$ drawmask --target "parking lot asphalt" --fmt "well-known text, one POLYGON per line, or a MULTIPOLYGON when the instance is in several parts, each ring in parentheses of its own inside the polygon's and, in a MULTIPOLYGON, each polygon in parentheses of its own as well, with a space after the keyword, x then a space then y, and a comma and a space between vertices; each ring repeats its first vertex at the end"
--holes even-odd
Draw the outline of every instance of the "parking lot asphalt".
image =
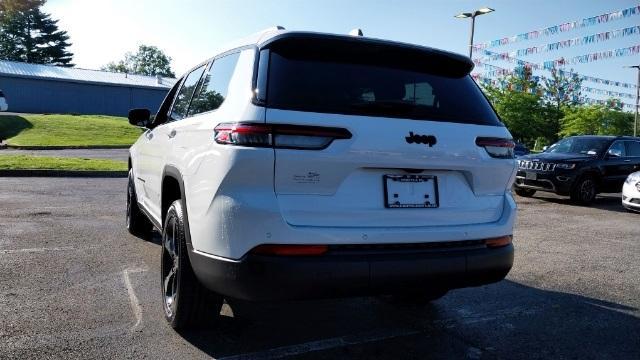
POLYGON ((172 359, 179 358, 264 359, 288 357, 306 359, 423 359, 427 358, 512 359, 588 358, 601 359, 640 359, 640 215, 623 211, 618 195, 601 196, 593 207, 577 206, 550 194, 528 199, 518 197, 519 213, 515 236, 516 255, 514 268, 505 281, 484 287, 457 290, 425 307, 393 304, 382 297, 256 304, 228 300, 218 326, 179 334, 167 327, 162 316, 159 285, 159 244, 130 236, 124 227, 125 179, 35 178, 0 178, 0 359, 89 358, 139 358, 172 359))

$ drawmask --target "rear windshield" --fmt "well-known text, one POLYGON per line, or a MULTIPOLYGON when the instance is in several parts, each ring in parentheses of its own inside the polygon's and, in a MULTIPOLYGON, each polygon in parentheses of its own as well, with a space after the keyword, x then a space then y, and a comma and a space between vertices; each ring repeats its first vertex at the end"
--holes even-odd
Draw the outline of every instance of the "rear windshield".
POLYGON ((274 108, 314 112, 401 118, 503 126, 477 86, 468 75, 469 65, 458 60, 413 49, 408 51, 398 47, 373 47, 367 44, 320 43, 314 45, 312 41, 303 45, 272 47, 270 54, 266 101, 268 107, 274 108))

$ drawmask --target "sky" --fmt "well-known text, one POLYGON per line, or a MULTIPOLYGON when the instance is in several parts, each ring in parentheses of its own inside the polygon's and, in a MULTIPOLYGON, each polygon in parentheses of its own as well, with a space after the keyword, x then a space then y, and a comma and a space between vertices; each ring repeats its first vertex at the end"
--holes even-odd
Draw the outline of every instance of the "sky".
MULTIPOLYGON (((181 74, 200 62, 214 55, 215 49, 228 42, 279 24, 289 30, 315 31, 347 34, 352 28, 361 28, 365 36, 419 44, 468 55, 470 20, 453 18, 456 13, 471 11, 486 6, 494 8, 496 12, 476 17, 475 43, 479 43, 639 5, 639 0, 399 0, 392 1, 366 0, 251 0, 48 0, 43 10, 59 21, 59 27, 70 34, 76 67, 96 69, 109 62, 121 59, 126 51, 134 51, 139 44, 156 45, 172 58, 172 65, 176 74, 181 74)), ((640 64, 640 54, 585 64, 577 64, 569 67, 580 73, 613 80, 635 83, 637 74, 633 69, 624 69, 624 65, 640 64)), ((498 52, 509 51, 602 32, 640 25, 640 15, 550 36, 491 49, 498 52)), ((527 61, 536 62, 631 46, 640 45, 640 34, 628 37, 522 58, 527 61)), ((633 90, 589 84, 594 87, 625 92, 633 90)), ((507 63, 494 62, 498 66, 505 67, 514 66, 507 63)))

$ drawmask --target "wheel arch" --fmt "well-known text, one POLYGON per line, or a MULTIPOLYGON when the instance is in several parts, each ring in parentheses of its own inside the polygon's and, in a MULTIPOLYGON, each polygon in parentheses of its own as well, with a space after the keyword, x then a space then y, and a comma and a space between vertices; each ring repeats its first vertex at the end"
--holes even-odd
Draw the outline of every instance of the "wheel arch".
POLYGON ((161 189, 161 220, 164 227, 164 221, 168 209, 175 200, 181 200, 182 204, 185 227, 185 235, 189 249, 192 249, 188 218, 187 203, 184 181, 181 172, 175 167, 170 165, 166 165, 163 171, 161 189))
POLYGON ((582 172, 576 179, 573 184, 572 188, 575 188, 581 179, 586 178, 584 177, 590 176, 595 181, 596 185, 596 192, 602 188, 603 182, 603 177, 601 172, 600 169, 596 168, 589 168, 582 172))

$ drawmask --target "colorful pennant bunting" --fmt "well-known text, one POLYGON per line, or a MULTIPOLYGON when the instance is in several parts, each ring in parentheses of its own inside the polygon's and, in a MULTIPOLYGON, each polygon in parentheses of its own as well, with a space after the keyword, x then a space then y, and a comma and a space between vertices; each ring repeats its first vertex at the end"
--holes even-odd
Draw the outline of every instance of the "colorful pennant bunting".
MULTIPOLYGON (((558 69, 559 74, 567 76, 578 75, 581 80, 583 81, 610 86, 632 89, 636 89, 638 85, 618 81, 605 79, 581 74, 566 70, 558 69)), ((515 74, 514 71, 483 62, 482 59, 474 59, 474 64, 478 67, 487 69, 487 76, 498 76, 515 74)), ((515 62, 522 67, 530 69, 541 69, 540 65, 513 58, 511 62, 515 62)), ((487 50, 482 50, 495 55, 487 50)))
POLYGON ((599 95, 603 95, 611 97, 625 98, 630 99, 635 99, 636 96, 632 94, 606 90, 602 89, 581 86, 581 91, 585 91, 591 93, 599 95))
POLYGON ((575 21, 552 26, 519 34, 514 36, 498 39, 483 43, 477 44, 472 47, 475 49, 483 49, 492 47, 501 46, 517 42, 535 39, 541 36, 548 36, 570 31, 574 29, 587 27, 633 16, 640 15, 640 5, 613 12, 585 18, 575 21))
MULTIPOLYGON (((492 53, 492 59, 501 59, 526 56, 536 54, 548 52, 583 45, 597 43, 623 37, 626 37, 634 35, 640 35, 640 26, 634 26, 625 28, 588 35, 560 41, 543 45, 520 49, 514 51, 501 53, 492 53)), ((487 50, 475 50, 486 54, 487 50)))
POLYGON ((543 68, 549 70, 555 67, 571 64, 586 63, 614 58, 634 55, 640 53, 640 45, 633 45, 635 46, 604 51, 588 54, 572 57, 568 59, 561 58, 554 60, 543 62, 543 68))
MULTIPOLYGON (((583 91, 600 95, 603 95, 616 98, 635 98, 635 96, 630 94, 622 93, 587 87, 580 87, 580 91, 583 91)), ((502 79, 497 79, 485 76, 478 73, 470 74, 474 80, 480 84, 501 87, 506 86, 506 82, 502 79)), ((581 96, 580 101, 587 104, 592 104, 607 105, 609 100, 598 99, 585 96, 581 96)), ((625 108, 634 109, 636 104, 627 103, 620 101, 620 104, 625 108)), ((533 93, 539 90, 534 88, 532 89, 528 89, 528 92, 533 93)), ((539 77, 539 79, 544 79, 544 77, 539 77)), ((518 91, 520 89, 514 89, 518 91)))
POLYGON ((518 59, 514 56, 513 56, 508 53, 498 53, 487 50, 480 50, 479 53, 486 56, 474 59, 474 63, 476 61, 483 62, 499 60, 505 61, 517 64, 517 65, 536 70, 542 69, 542 65, 518 59))
MULTIPOLYGON (((637 85, 633 84, 599 78, 585 75, 577 74, 582 81, 592 82, 594 83, 607 85, 612 86, 625 88, 636 89, 637 85)), ((563 75, 573 75, 574 73, 560 69, 559 68, 559 73, 563 75)))
MULTIPOLYGON (((611 86, 632 89, 637 89, 636 85, 628 83, 600 78, 594 77, 560 69, 558 71, 561 75, 568 76, 576 75, 584 82, 589 82, 611 86)), ((508 75, 517 75, 519 69, 513 70, 500 67, 490 64, 473 61, 476 62, 476 67, 487 69, 484 75, 491 77, 498 77, 508 75)), ((622 94, 629 95, 629 94, 611 91, 611 96, 618 96, 614 94, 622 94)), ((534 80, 544 79, 547 77, 541 76, 533 76, 534 80)), ((629 96, 624 96, 622 97, 635 98, 634 94, 629 96)))

